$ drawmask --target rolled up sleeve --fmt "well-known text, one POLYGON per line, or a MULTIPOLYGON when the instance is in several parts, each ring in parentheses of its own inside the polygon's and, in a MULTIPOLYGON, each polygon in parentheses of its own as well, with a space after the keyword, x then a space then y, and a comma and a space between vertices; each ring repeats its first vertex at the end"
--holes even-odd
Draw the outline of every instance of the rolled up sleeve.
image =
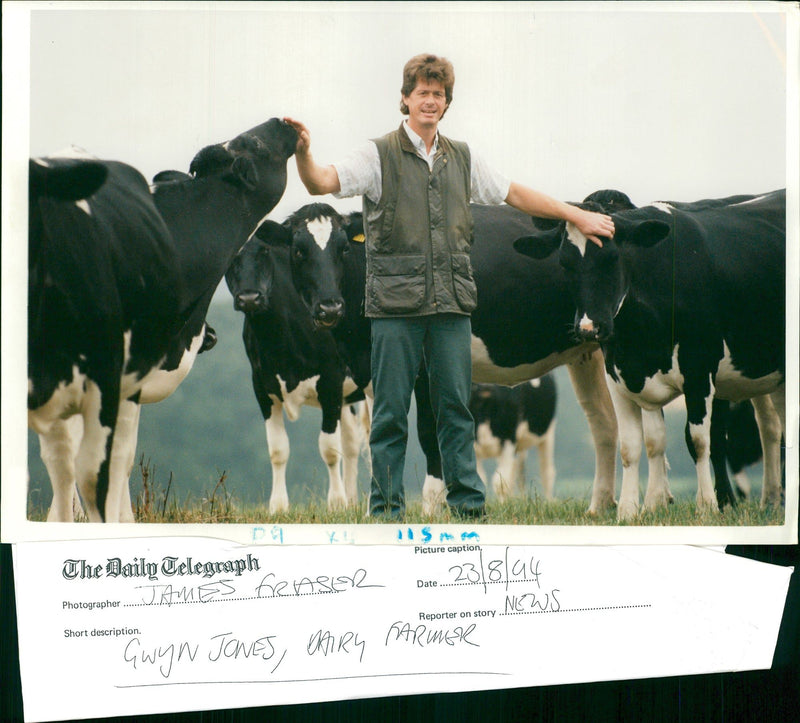
POLYGON ((368 141, 352 151, 339 161, 333 164, 339 177, 340 189, 338 193, 332 194, 337 198, 347 198, 355 196, 366 196, 376 203, 380 200, 381 190, 380 161, 377 147, 374 142, 368 141))
POLYGON ((510 187, 510 180, 489 165, 480 153, 475 153, 470 148, 471 160, 471 200, 476 203, 491 205, 498 205, 503 203, 508 195, 510 187))

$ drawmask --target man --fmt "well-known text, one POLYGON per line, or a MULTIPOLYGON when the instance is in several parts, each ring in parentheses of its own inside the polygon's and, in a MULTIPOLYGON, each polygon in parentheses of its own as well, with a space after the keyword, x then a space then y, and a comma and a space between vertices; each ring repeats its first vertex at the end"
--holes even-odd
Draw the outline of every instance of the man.
POLYGON ((470 313, 476 306, 477 295, 469 259, 472 231, 470 201, 486 204, 507 203, 530 215, 572 221, 590 240, 601 245, 600 236, 613 237, 613 222, 609 216, 587 212, 502 177, 464 144, 439 135, 438 124, 451 103, 454 80, 453 66, 447 59, 424 53, 411 59, 404 67, 400 109, 408 117, 397 130, 362 146, 339 163, 322 167, 314 161, 310 151, 310 133, 303 124, 290 118, 283 119, 298 131, 296 162, 301 180, 312 195, 332 193, 339 198, 362 195, 367 259, 365 313, 371 320, 371 356, 374 405, 370 440, 373 472, 369 514, 400 518, 406 509, 402 481, 407 441, 407 416, 415 379, 424 358, 428 373, 449 507, 460 517, 483 518, 486 492, 475 468, 474 423, 468 409, 471 382, 470 313))

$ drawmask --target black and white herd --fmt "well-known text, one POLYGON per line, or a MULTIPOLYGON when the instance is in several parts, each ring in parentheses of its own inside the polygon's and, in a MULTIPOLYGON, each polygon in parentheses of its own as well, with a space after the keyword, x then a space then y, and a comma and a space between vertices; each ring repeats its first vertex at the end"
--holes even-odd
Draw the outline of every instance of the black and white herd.
POLYGON ((90 521, 133 521, 127 483, 135 455, 140 405, 159 401, 171 394, 188 373, 206 340, 206 313, 213 294, 235 254, 282 197, 286 183, 286 165, 296 146, 296 131, 274 118, 226 142, 206 147, 194 157, 187 175, 175 174, 152 189, 136 169, 120 162, 53 158, 30 160, 29 220, 28 425, 37 432, 54 490, 49 520, 71 521, 76 483, 90 521))
MULTIPOLYGON (((251 366, 254 394, 263 415, 272 468, 272 514, 289 507, 285 469, 290 449, 282 415, 295 419, 304 403, 322 408, 319 450, 329 469, 329 508, 358 504, 357 464, 370 429, 369 323, 362 310, 365 279, 364 240, 359 214, 342 215, 326 204, 308 204, 280 223, 265 219, 286 190, 286 166, 296 143, 295 130, 274 118, 226 142, 206 147, 195 156, 187 174, 171 171, 157 175, 152 187, 128 164, 87 158, 31 158, 29 172, 28 417, 54 490, 48 521, 73 521, 80 498, 90 521, 133 522, 128 482, 135 455, 140 406, 166 398, 188 374, 198 353, 212 348, 216 337, 204 320, 213 294, 223 275, 243 320, 243 343, 251 366)), ((619 447, 624 473, 617 515, 624 520, 640 512, 638 462, 644 445, 649 461, 645 509, 669 504, 662 405, 683 394, 687 408, 687 445, 697 465, 699 509, 715 509, 731 502, 725 462, 760 437, 749 457, 764 455, 763 506, 781 504, 781 437, 785 424, 785 192, 690 203, 655 204, 637 209, 619 192, 595 193, 589 200, 613 215, 617 233, 601 247, 586 243, 568 224, 540 224, 509 207, 473 206, 474 236, 471 258, 479 302, 473 317, 473 404, 478 458, 499 458, 493 486, 499 499, 514 492, 527 447, 537 444, 544 495, 552 497, 555 390, 549 372, 565 364, 593 436, 596 463, 590 513, 615 507, 615 458, 619 447), (728 405, 750 399, 758 422, 726 455, 725 443, 739 429, 728 405)), ((424 367, 417 383, 418 434, 428 462, 423 509, 431 513, 444 495, 424 367)))

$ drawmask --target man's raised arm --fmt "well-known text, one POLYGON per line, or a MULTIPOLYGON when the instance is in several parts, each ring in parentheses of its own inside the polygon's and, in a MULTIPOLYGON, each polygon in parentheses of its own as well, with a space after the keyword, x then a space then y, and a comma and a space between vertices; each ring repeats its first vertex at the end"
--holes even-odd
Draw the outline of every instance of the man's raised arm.
POLYGON ((298 140, 295 155, 298 172, 301 180, 311 195, 321 195, 338 192, 341 188, 339 178, 333 165, 321 166, 314 161, 310 151, 310 133, 304 124, 286 116, 284 121, 296 129, 298 136, 298 140))

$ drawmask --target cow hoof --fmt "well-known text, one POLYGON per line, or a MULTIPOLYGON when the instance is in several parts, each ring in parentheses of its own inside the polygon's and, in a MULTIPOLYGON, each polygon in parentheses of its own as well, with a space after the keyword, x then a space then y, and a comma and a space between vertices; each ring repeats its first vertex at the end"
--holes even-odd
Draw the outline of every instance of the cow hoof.
POLYGON ((286 512, 288 512, 289 508, 288 498, 287 500, 274 501, 270 501, 269 510, 271 515, 274 515, 286 512))
POLYGON ((423 487, 423 514, 427 516, 435 515, 443 509, 446 499, 446 488, 443 480, 427 474, 423 487))
POLYGON ((620 502, 618 509, 618 521, 627 521, 635 519, 639 513, 639 507, 638 502, 632 502, 620 502))
POLYGON ((766 510, 771 509, 777 509, 781 507, 782 503, 782 491, 778 490, 777 492, 762 494, 761 504, 761 508, 766 510))
POLYGON ((698 514, 711 513, 715 513, 719 512, 719 507, 716 498, 706 499, 699 496, 698 495, 696 503, 698 514))
POLYGON ((587 512, 590 515, 594 516, 599 515, 617 508, 617 501, 612 497, 604 497, 602 498, 593 498, 587 512))
POLYGON ((497 500, 499 503, 503 504, 509 500, 511 495, 509 488, 503 485, 495 485, 494 489, 497 500))
POLYGON ((333 497, 329 497, 327 501, 328 511, 332 512, 337 511, 343 511, 348 507, 348 503, 346 497, 340 496, 342 497, 337 496, 333 497))
POLYGON ((671 495, 667 494, 660 494, 647 497, 645 498, 644 505, 644 509, 649 512, 654 512, 661 509, 666 509, 669 505, 673 503, 673 499, 671 495))

